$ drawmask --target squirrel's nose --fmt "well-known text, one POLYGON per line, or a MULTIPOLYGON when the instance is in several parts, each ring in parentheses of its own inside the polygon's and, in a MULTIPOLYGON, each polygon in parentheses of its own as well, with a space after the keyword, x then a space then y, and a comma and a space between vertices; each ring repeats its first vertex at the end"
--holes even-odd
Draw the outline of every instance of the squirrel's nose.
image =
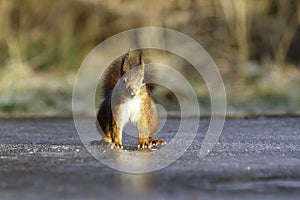
POLYGON ((133 96, 136 95, 137 91, 137 89, 131 88, 129 90, 131 95, 133 96))

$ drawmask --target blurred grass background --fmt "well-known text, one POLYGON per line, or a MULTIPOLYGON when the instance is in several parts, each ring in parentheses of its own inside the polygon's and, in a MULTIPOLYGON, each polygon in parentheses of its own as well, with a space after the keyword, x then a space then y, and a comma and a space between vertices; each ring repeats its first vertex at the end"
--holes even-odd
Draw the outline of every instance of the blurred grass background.
MULTIPOLYGON (((198 41, 208 52, 212 57, 221 71, 226 87, 229 114, 300 114, 300 0, 213 0, 209 1, 191 0, 170 0, 166 1, 154 0, 150 1, 142 0, 48 0, 0 0, 0 115, 72 115, 71 106, 72 88, 76 73, 82 61, 95 46, 107 38, 115 34, 128 29, 146 26, 156 26, 174 29, 188 35, 198 41)), ((195 86, 200 88, 198 94, 203 108, 209 104, 209 95, 199 86, 195 86)))

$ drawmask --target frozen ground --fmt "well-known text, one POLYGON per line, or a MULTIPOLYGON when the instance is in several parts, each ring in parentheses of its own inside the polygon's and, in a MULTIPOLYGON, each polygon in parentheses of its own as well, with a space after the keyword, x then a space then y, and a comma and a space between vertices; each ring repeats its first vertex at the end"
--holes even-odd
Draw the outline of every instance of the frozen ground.
MULTIPOLYGON (((300 193, 300 118, 255 118, 251 119, 227 119, 221 137, 211 153, 201 160, 197 155, 209 123, 208 119, 201 119, 198 133, 193 143, 181 158, 167 167, 158 171, 144 174, 132 174, 120 172, 104 165, 92 156, 82 144, 78 136, 72 119, 0 119, 0 199, 41 199, 45 200, 56 199, 189 199, 285 199, 299 199, 300 193)), ((179 119, 169 119, 159 135, 160 138, 169 141, 173 138, 179 123, 179 119)), ((125 138, 129 146, 136 141, 129 137, 125 138)), ((185 133, 181 139, 189 137, 189 133, 185 133)), ((100 151, 106 148, 101 146, 100 151)), ((175 147, 174 152, 178 151, 175 147)))

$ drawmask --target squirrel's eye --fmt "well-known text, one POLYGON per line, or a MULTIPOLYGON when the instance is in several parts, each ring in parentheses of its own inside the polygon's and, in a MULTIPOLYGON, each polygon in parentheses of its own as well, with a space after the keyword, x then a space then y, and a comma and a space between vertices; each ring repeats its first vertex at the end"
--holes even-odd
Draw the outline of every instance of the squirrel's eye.
POLYGON ((141 81, 142 84, 146 83, 145 82, 144 77, 141 81))

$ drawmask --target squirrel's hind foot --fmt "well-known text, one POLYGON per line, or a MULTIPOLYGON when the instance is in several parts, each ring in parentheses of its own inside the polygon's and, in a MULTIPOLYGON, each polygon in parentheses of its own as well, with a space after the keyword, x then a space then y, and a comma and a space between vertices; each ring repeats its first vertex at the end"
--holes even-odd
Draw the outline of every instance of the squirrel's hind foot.
POLYGON ((162 146, 166 144, 166 142, 162 140, 155 140, 151 138, 149 138, 149 143, 152 144, 150 145, 155 147, 156 146, 162 146))
POLYGON ((152 145, 148 140, 149 139, 141 138, 139 140, 138 149, 151 149, 152 145))
POLYGON ((155 140, 151 138, 149 138, 149 140, 144 139, 140 140, 142 139, 139 140, 138 149, 150 149, 157 146, 162 146, 166 144, 167 143, 162 140, 155 140))
POLYGON ((111 149, 123 149, 123 145, 119 142, 112 142, 111 145, 111 149))
POLYGON ((152 147, 153 146, 149 143, 142 143, 144 144, 139 144, 138 147, 138 149, 151 149, 152 147))

